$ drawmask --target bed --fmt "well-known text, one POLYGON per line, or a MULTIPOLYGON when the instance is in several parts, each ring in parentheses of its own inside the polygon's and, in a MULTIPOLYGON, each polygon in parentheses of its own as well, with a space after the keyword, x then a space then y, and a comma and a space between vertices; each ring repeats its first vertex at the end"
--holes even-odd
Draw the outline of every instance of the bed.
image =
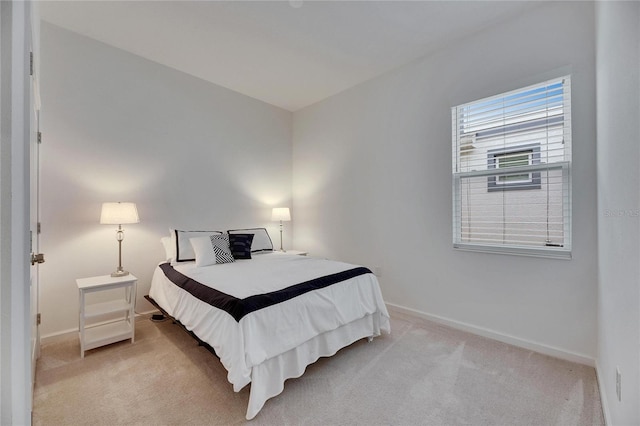
MULTIPOLYGON (((281 393, 286 379, 302 376, 307 366, 322 357, 332 356, 339 350, 363 338, 372 338, 390 330, 389 318, 376 277, 367 268, 345 263, 269 250, 270 239, 263 237, 267 230, 254 229, 235 232, 239 236, 254 233, 254 238, 244 250, 249 254, 224 263, 203 264, 195 243, 195 253, 190 252, 183 237, 174 231, 172 244, 182 248, 182 260, 174 253, 172 258, 158 265, 154 272, 148 298, 213 349, 228 373, 227 377, 236 393, 251 383, 246 419, 250 420, 258 414, 267 400, 281 393)), ((233 232, 219 234, 223 240, 233 232)), ((200 238, 204 244, 207 238, 200 238)))

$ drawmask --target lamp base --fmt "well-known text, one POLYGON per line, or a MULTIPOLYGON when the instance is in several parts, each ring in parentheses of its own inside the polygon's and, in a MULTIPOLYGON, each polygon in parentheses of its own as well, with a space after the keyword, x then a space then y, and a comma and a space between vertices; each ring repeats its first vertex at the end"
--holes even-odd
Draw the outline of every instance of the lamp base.
POLYGON ((122 270, 118 270, 110 274, 112 278, 113 277, 120 277, 129 275, 129 272, 127 271, 122 270))

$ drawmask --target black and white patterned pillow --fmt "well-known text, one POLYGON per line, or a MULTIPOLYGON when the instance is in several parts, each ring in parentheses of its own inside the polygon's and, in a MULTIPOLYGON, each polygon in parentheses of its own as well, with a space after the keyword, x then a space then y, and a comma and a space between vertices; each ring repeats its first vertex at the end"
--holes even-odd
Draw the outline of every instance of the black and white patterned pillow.
POLYGON ((210 235, 210 239, 212 244, 215 255, 216 260, 216 264, 230 263, 235 261, 230 249, 229 241, 229 237, 225 233, 220 235, 210 235))

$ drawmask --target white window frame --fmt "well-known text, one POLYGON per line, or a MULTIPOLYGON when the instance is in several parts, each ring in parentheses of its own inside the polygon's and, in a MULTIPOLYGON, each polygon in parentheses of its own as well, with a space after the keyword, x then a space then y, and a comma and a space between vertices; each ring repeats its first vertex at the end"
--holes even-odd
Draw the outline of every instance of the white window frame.
MULTIPOLYGON (((530 161, 528 165, 501 168, 495 163, 493 168, 488 167, 483 170, 460 171, 460 154, 470 149, 470 133, 463 134, 460 128, 459 113, 465 106, 514 93, 521 92, 538 85, 523 88, 492 97, 465 104, 452 108, 453 187, 453 247, 460 250, 564 259, 571 259, 571 225, 571 144, 570 75, 552 81, 565 81, 569 93, 564 93, 563 130, 568 131, 564 137, 564 150, 568 150, 567 161, 559 161, 547 163, 530 161), (564 240, 562 245, 549 242, 543 246, 514 245, 504 244, 491 244, 462 241, 462 203, 461 199, 462 183, 463 179, 482 177, 493 178, 498 181, 500 176, 538 173, 543 174, 554 170, 562 170, 563 216, 563 232, 564 240)), ((518 151, 518 145, 507 146, 508 150, 518 151)), ((515 187, 506 189, 519 189, 515 187)))

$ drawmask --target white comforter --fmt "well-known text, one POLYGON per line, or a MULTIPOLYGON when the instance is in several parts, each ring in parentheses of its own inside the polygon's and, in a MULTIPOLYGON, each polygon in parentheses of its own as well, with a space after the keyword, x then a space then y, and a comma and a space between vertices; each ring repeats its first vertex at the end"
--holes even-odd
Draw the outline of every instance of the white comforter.
MULTIPOLYGON (((375 315, 375 330, 390 331, 389 316, 382 298, 376 277, 372 274, 364 274, 259 310, 246 315, 237 322, 229 313, 201 301, 168 280, 161 268, 156 268, 149 294, 164 310, 213 347, 228 372, 228 379, 236 392, 252 381, 252 370, 266 361, 290 351, 323 334, 335 331, 346 325, 375 315)), ((253 295, 272 292, 319 277, 351 269, 357 265, 274 252, 254 255, 253 259, 197 268, 194 263, 180 264, 173 267, 181 273, 203 284, 240 299, 253 295)))

